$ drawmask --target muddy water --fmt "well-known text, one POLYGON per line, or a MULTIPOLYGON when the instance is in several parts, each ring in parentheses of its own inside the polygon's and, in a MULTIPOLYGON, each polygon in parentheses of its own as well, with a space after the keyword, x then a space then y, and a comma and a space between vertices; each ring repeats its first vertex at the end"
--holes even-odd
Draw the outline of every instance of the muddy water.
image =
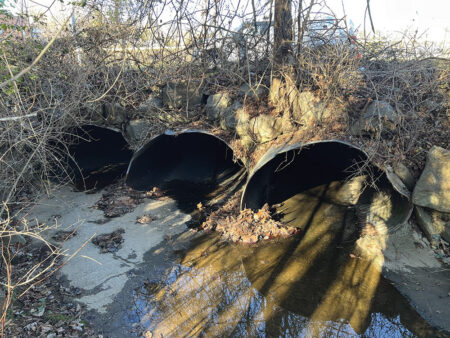
POLYGON ((222 242, 216 235, 206 234, 191 241, 188 249, 177 252, 176 264, 157 280, 148 281, 134 292, 133 305, 126 315, 128 321, 139 327, 140 332, 148 330, 155 336, 268 336, 340 336, 401 337, 406 336, 435 337, 444 335, 428 325, 390 283, 381 276, 378 265, 353 254, 357 228, 348 226, 355 220, 348 216, 348 208, 323 202, 309 218, 308 227, 299 238, 260 244, 256 246, 233 245, 222 242))

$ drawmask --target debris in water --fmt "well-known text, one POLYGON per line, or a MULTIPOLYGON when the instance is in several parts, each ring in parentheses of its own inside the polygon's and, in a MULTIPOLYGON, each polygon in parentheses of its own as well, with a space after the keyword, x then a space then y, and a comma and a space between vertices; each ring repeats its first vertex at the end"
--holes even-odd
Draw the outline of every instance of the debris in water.
POLYGON ((124 241, 122 235, 125 231, 123 229, 119 229, 111 233, 99 235, 92 239, 92 243, 100 247, 100 252, 103 253, 111 252, 112 253, 116 252, 120 249, 122 245, 121 245, 124 241))
POLYGON ((150 215, 146 214, 140 217, 137 217, 136 223, 143 224, 147 224, 152 222, 153 220, 153 219, 150 215))
POLYGON ((239 242, 251 244, 263 240, 278 238, 285 238, 299 233, 300 229, 293 227, 285 226, 271 217, 271 214, 267 203, 259 210, 255 212, 250 209, 245 209, 239 212, 239 194, 235 194, 223 207, 216 211, 211 213, 201 227, 206 231, 218 231, 227 240, 233 242, 239 242))
POLYGON ((145 197, 150 198, 160 198, 164 196, 164 194, 159 188, 155 187, 153 187, 152 190, 145 192, 145 197))

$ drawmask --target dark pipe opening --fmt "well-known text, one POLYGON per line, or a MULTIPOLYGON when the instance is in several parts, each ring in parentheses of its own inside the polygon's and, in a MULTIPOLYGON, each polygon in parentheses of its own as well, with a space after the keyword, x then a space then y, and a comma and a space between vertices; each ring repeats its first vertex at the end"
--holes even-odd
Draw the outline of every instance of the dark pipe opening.
POLYGON ((92 125, 85 125, 68 132, 69 136, 69 143, 67 161, 69 170, 76 188, 81 190, 100 189, 112 183, 116 180, 125 175, 130 160, 132 156, 132 151, 128 148, 128 144, 120 132, 110 129, 92 125))
POLYGON ((132 188, 143 191, 157 187, 178 201, 181 208, 188 213, 194 210, 199 202, 205 205, 211 205, 229 196, 239 188, 245 179, 245 170, 240 162, 233 160, 233 151, 224 141, 212 135, 203 132, 193 131, 189 131, 174 135, 166 133, 156 137, 147 144, 134 155, 128 170, 126 182, 132 188))
POLYGON ((383 221, 388 226, 394 226, 404 222, 410 213, 409 200, 393 189, 383 171, 367 163, 368 157, 363 151, 347 143, 336 141, 323 141, 295 147, 283 150, 269 152, 260 162, 247 184, 241 202, 241 208, 249 208, 257 210, 267 203, 272 207, 276 217, 284 223, 304 229, 308 226, 321 204, 326 203, 338 204, 344 206, 354 206, 359 215, 365 217, 363 221, 383 221), (369 187, 369 183, 375 183, 376 187, 369 187))
POLYGON ((353 315, 360 309, 359 304, 372 304, 374 310, 378 312, 376 291, 380 272, 373 260, 353 259, 351 255, 355 251, 356 243, 365 224, 370 222, 378 230, 387 232, 408 219, 411 209, 408 200, 394 189, 384 172, 369 163, 368 156, 361 150, 347 143, 336 141, 324 141, 269 151, 258 163, 246 186, 241 203, 241 208, 259 209, 267 202, 271 207, 275 217, 285 224, 302 228, 301 235, 286 242, 270 243, 242 260, 248 278, 254 287, 262 294, 278 300, 281 308, 323 321, 333 321, 348 320, 356 331, 363 334, 369 325, 371 316, 359 317, 353 315), (357 297, 352 298, 352 291, 357 283, 365 286, 364 292, 358 292, 357 297), (269 261, 264 258, 268 255, 272 256, 269 261))

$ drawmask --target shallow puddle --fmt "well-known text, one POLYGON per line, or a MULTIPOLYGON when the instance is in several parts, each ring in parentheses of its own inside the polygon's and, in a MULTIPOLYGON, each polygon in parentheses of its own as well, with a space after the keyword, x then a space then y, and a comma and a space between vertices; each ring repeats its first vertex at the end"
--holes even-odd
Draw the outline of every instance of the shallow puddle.
POLYGON ((126 315, 126 321, 138 327, 140 332, 149 331, 155 336, 272 336, 298 337, 303 336, 339 336, 400 337, 409 336, 432 337, 445 336, 427 323, 380 273, 378 265, 358 257, 353 252, 356 235, 348 225, 355 220, 347 215, 348 208, 331 204, 323 203, 311 219, 308 227, 301 237, 292 239, 249 246, 223 243, 215 234, 205 234, 191 241, 189 249, 177 253, 177 262, 158 280, 148 281, 141 287, 135 290, 133 305, 126 315))

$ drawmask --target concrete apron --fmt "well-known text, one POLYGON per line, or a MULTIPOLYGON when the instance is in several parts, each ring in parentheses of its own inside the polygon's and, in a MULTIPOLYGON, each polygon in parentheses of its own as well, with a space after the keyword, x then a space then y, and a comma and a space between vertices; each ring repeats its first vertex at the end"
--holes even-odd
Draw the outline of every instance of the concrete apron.
POLYGON ((91 207, 102 197, 102 192, 91 194, 86 194, 82 192, 74 192, 71 187, 66 186, 54 192, 52 196, 43 200, 30 211, 27 217, 29 221, 37 220, 41 223, 51 225, 56 223, 59 227, 47 231, 45 236, 50 242, 53 234, 60 230, 77 230, 76 235, 64 242, 62 246, 67 258, 81 248, 77 255, 68 261, 59 272, 68 282, 71 287, 78 288, 82 291, 81 296, 77 300, 86 305, 89 310, 95 310, 101 313, 107 313, 107 307, 122 290, 130 277, 131 270, 135 269, 144 262, 144 254, 162 242, 163 240, 187 230, 186 224, 192 217, 177 210, 176 202, 170 199, 158 200, 147 200, 142 204, 138 205, 134 211, 117 218, 112 218, 109 222, 100 225, 93 222, 104 219, 103 211, 91 207), (100 234, 112 232, 120 228, 124 229, 122 246, 116 253, 100 253, 100 249, 91 242, 92 238, 100 234), (151 214, 154 219, 150 224, 142 224, 136 223, 136 219, 145 214, 151 214))
MULTIPOLYGON (((57 275, 68 282, 68 286, 81 289, 81 293, 75 300, 85 305, 89 311, 86 318, 110 337, 121 337, 130 335, 126 314, 133 301, 133 291, 147 279, 164 283, 165 271, 173 266, 176 252, 190 247, 192 239, 199 235, 186 230, 186 223, 192 220, 190 216, 181 212, 173 200, 148 200, 129 213, 101 225, 94 222, 103 219, 103 212, 92 207, 101 197, 102 192, 87 194, 83 192, 74 192, 71 187, 65 186, 54 192, 53 197, 43 199, 30 212, 27 218, 51 225, 57 223, 58 228, 45 233, 48 240, 58 230, 78 230, 76 235, 65 242, 62 247, 68 257, 82 247, 78 254, 64 265, 57 275), (124 229, 122 247, 115 253, 100 253, 100 249, 90 241, 93 236, 114 231, 119 228, 124 229), (136 222, 136 218, 149 213, 154 219, 151 223, 142 225, 136 222)), ((447 319, 448 311, 448 300, 447 296, 449 284, 448 274, 428 247, 418 248, 416 244, 421 241, 414 230, 408 224, 389 236, 386 241, 386 247, 383 253, 383 274, 396 283, 397 289, 408 298, 420 314, 433 325, 450 330, 447 319), (425 289, 421 292, 416 291, 419 284, 425 289), (441 282, 440 286, 436 286, 436 280, 441 282), (430 282, 429 277, 435 281, 430 282)))

